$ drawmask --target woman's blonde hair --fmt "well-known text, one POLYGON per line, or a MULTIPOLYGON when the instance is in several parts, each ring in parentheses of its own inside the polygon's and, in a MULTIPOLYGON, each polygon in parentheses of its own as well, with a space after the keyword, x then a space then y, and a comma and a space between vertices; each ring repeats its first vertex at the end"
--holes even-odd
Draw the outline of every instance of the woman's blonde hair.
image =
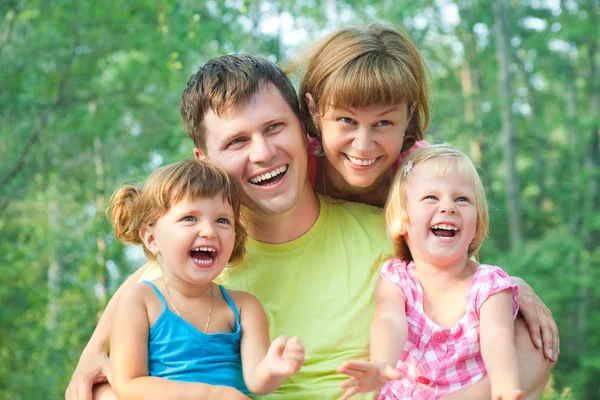
POLYGON ((475 193, 474 203, 477 213, 475 236, 468 249, 468 256, 471 257, 477 253, 488 234, 489 228, 489 218, 488 207, 484 187, 476 168, 470 158, 463 153, 446 144, 441 144, 417 149, 407 156, 399 168, 393 181, 385 207, 385 218, 388 234, 394 243, 397 257, 406 260, 412 260, 412 256, 403 235, 406 230, 406 225, 409 221, 407 210, 407 183, 410 173, 404 173, 408 163, 412 163, 412 169, 417 168, 419 164, 432 160, 436 162, 439 177, 454 174, 458 174, 468 179, 473 186, 475 193))
POLYGON ((309 134, 320 140, 322 135, 313 122, 305 95, 309 92, 315 101, 319 114, 323 115, 329 106, 340 107, 360 107, 376 104, 393 105, 407 102, 408 114, 411 118, 406 131, 402 151, 411 148, 417 140, 422 140, 429 123, 429 113, 427 79, 429 72, 423 59, 415 45, 406 32, 390 25, 380 24, 372 24, 360 27, 347 27, 337 30, 307 49, 306 54, 285 68, 285 72, 293 72, 299 69, 304 69, 299 88, 300 114, 309 134), (412 105, 416 106, 411 116, 412 105))
POLYGON ((221 194, 229 203, 233 209, 235 221, 235 236, 234 247, 229 262, 234 263, 242 261, 245 251, 245 243, 247 235, 244 225, 241 220, 240 207, 240 190, 236 181, 228 176, 227 172, 205 160, 186 160, 158 168, 149 176, 141 189, 130 185, 123 186, 115 191, 111 197, 109 206, 106 211, 111 220, 117 239, 124 244, 130 243, 143 245, 146 256, 155 261, 155 257, 145 246, 140 235, 140 230, 154 225, 160 217, 166 214, 171 207, 184 198, 212 197, 221 194))

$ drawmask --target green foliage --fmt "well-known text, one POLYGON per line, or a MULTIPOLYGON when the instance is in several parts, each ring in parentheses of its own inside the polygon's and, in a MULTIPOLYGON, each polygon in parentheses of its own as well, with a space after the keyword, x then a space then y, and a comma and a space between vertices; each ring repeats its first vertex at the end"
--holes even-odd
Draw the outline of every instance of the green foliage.
POLYGON ((600 378, 599 289, 600 240, 600 177, 598 140, 600 120, 598 47, 599 3, 595 1, 563 2, 507 1, 512 62, 513 106, 517 136, 517 164, 525 241, 516 249, 510 250, 495 38, 491 0, 400 2, 336 1, 224 1, 195 2, 187 0, 152 2, 140 0, 110 3, 33 0, 0 3, 0 263, 4 268, 0 281, 0 399, 61 399, 68 379, 108 297, 136 265, 112 235, 103 211, 116 185, 138 180, 158 165, 192 156, 192 146, 179 120, 178 103, 188 76, 209 58, 231 52, 257 53, 278 61, 295 54, 300 44, 345 24, 385 21, 405 27, 417 43, 431 68, 435 99, 428 141, 447 141, 468 152, 481 168, 491 207, 492 232, 482 251, 481 259, 501 266, 530 283, 553 312, 561 332, 561 356, 543 398, 548 399, 591 399, 597 397, 600 378))

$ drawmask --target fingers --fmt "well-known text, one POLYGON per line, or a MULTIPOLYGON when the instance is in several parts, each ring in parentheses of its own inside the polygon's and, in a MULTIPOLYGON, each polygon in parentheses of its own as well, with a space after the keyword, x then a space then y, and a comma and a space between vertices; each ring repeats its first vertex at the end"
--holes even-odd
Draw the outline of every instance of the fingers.
POLYGON ((280 336, 273 340, 272 342, 270 346, 269 345, 268 353, 269 355, 273 355, 279 357, 283 354, 287 340, 288 339, 284 336, 280 336))
POLYGON ((360 384, 359 380, 356 378, 352 377, 352 378, 346 380, 339 385, 341 389, 358 388, 360 384))
POLYGON ((342 366, 337 369, 337 372, 341 374, 347 375, 354 378, 359 378, 363 376, 365 372, 364 370, 357 369, 353 369, 351 365, 346 365, 350 363, 344 363, 342 366))
POLYGON ((558 355, 559 349, 558 329, 549 309, 542 304, 543 308, 538 314, 540 317, 540 327, 545 357, 556 363, 558 355))
POLYGON ((382 374, 382 377, 387 380, 398 380, 402 379, 402 375, 399 371, 394 368, 390 366, 386 366, 382 374))
POLYGON ((359 392, 357 388, 350 388, 345 392, 341 398, 341 400, 345 400, 350 398, 358 394, 359 392))
POLYGON ((298 368, 303 364, 305 357, 305 349, 301 340, 297 337, 293 337, 286 342, 284 348, 282 357, 285 359, 294 360, 298 368))

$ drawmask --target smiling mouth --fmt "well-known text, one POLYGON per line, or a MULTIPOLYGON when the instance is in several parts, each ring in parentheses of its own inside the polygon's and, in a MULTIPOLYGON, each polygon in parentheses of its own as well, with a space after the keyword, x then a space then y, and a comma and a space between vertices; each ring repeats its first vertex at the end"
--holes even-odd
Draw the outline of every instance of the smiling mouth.
POLYGON ((431 231, 436 237, 441 238, 452 238, 456 236, 456 235, 459 231, 459 229, 452 225, 442 224, 436 224, 430 228, 431 231))
POLYGON ((371 165, 377 161, 380 157, 378 157, 371 159, 361 159, 353 157, 344 153, 343 153, 347 160, 352 164, 361 167, 366 167, 371 165))
POLYGON ((261 186, 266 186, 274 184, 281 180, 285 175, 288 169, 288 164, 286 164, 272 171, 247 179, 250 183, 261 186))
POLYGON ((190 251, 190 255, 197 264, 207 266, 213 263, 218 253, 216 249, 211 247, 205 247, 204 246, 195 248, 190 251))

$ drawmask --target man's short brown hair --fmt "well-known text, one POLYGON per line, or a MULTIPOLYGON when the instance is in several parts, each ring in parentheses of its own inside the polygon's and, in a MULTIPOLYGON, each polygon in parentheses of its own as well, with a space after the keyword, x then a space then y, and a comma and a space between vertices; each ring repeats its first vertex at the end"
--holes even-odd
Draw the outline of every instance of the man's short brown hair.
POLYGON ((233 54, 214 58, 201 67, 189 78, 180 103, 180 111, 183 122, 188 135, 194 142, 194 146, 202 152, 206 154, 206 128, 204 122, 205 113, 209 110, 220 116, 227 112, 231 107, 249 101, 266 83, 272 83, 279 91, 286 102, 300 120, 298 99, 294 87, 285 73, 274 63, 264 58, 245 54, 233 54))

